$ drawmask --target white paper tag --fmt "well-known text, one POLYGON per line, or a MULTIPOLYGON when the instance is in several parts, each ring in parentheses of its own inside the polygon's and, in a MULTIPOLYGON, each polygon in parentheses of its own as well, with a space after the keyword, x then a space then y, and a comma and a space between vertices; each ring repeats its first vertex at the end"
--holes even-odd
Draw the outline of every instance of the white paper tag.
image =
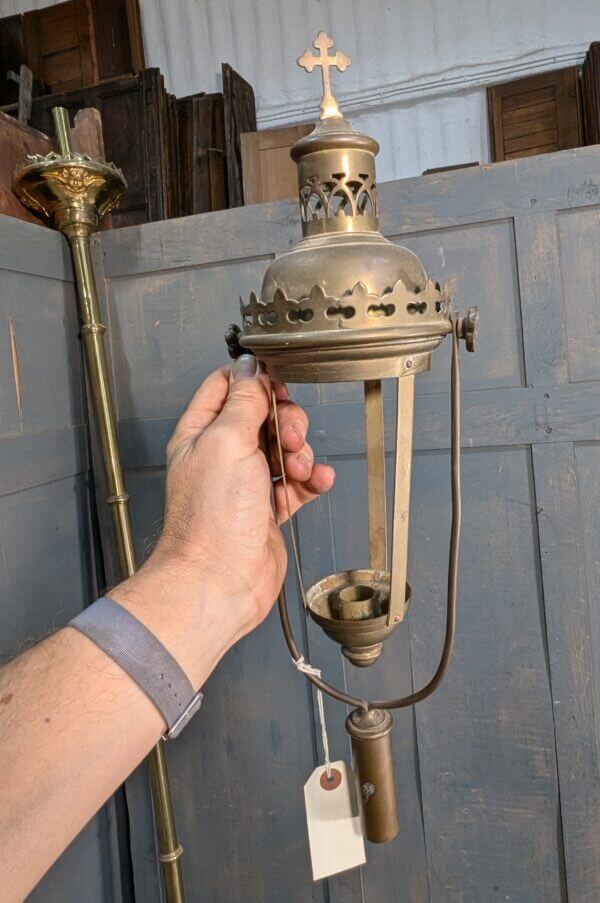
POLYGON ((305 803, 313 877, 315 881, 366 863, 365 847, 353 773, 342 760, 331 764, 332 780, 328 782, 326 769, 323 765, 316 768, 304 786, 305 803))

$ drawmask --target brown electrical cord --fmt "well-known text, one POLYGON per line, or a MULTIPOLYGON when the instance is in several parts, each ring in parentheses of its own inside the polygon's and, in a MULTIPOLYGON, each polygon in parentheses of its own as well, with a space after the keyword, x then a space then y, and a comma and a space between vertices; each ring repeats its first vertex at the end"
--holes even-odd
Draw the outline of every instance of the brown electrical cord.
MULTIPOLYGON (((448 572, 446 629, 442 655, 437 669, 431 680, 420 690, 407 696, 385 701, 378 700, 370 703, 345 693, 312 674, 305 673, 305 677, 321 690, 337 700, 362 709, 371 708, 389 709, 406 707, 422 701, 436 690, 446 673, 450 660, 455 636, 456 616, 457 581, 461 522, 460 423, 460 379, 459 350, 457 330, 457 318, 454 314, 452 322, 451 401, 451 485, 452 513, 448 572)), ((284 635, 290 654, 296 663, 300 660, 301 654, 295 642, 290 624, 284 586, 278 597, 279 614, 284 635)), ((281 466, 283 473, 283 459, 278 433, 276 429, 281 466)), ((276 402, 273 394, 273 415, 277 426, 276 402)))

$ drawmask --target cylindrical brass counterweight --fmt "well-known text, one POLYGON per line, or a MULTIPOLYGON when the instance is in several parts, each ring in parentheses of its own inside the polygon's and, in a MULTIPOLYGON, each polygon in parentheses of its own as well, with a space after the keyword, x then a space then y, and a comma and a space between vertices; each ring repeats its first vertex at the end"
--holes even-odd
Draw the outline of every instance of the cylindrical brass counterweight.
POLYGON ((380 709, 355 709, 346 719, 346 728, 351 737, 354 762, 362 805, 365 838, 374 843, 384 843, 393 839, 398 833, 399 827, 391 739, 392 717, 389 711, 380 709))

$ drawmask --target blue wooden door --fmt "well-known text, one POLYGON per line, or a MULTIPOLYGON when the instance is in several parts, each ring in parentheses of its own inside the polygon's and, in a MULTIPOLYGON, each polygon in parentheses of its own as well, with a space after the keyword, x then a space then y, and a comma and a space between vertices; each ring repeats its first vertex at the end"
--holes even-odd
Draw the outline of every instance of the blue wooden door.
MULTIPOLYGON (((600 393, 600 283, 597 273, 600 151, 590 148, 382 185, 380 192, 384 233, 416 250, 435 279, 453 278, 455 307, 480 306, 481 340, 477 355, 463 355, 463 453, 464 521, 456 649, 449 675, 438 693, 415 709, 396 714, 394 736, 401 825, 400 837, 385 847, 370 846, 364 868, 312 885, 302 803, 302 785, 319 758, 312 693, 289 662, 275 615, 230 652, 208 683, 203 711, 168 751, 190 901, 330 901, 334 903, 479 903, 496 900, 592 903, 600 897, 600 775, 597 700, 600 689, 599 543, 600 393)), ((159 528, 162 509, 164 446, 177 418, 199 381, 223 360, 222 329, 237 316, 238 296, 258 287, 269 258, 293 245, 299 232, 294 204, 280 202, 105 233, 97 239, 96 253, 111 335, 111 354, 138 546, 142 552, 159 528)), ((300 611, 293 574, 288 580, 295 627, 308 659, 333 681, 370 696, 403 694, 429 680, 442 644, 449 520, 449 347, 436 351, 431 372, 418 377, 410 544, 411 612, 373 669, 356 671, 300 611)), ((302 565, 307 581, 367 562, 364 422, 359 385, 300 387, 295 394, 308 406, 315 452, 337 468, 335 490, 298 517, 302 565)), ((142 770, 128 784, 133 863, 139 899, 159 900, 147 784, 142 770)), ((349 757, 342 707, 326 701, 333 755, 349 757)), ((389 465, 391 469, 393 397, 387 387, 389 465)))

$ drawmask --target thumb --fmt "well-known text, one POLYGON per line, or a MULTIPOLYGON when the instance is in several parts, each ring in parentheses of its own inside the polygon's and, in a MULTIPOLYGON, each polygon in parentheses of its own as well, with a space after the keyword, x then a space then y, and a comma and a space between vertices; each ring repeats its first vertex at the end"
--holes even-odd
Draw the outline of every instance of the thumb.
POLYGON ((245 427, 253 439, 257 441, 260 428, 268 416, 269 406, 268 378, 261 373, 257 359, 253 355, 243 354, 231 365, 229 392, 222 411, 221 418, 232 422, 239 428, 245 427))

